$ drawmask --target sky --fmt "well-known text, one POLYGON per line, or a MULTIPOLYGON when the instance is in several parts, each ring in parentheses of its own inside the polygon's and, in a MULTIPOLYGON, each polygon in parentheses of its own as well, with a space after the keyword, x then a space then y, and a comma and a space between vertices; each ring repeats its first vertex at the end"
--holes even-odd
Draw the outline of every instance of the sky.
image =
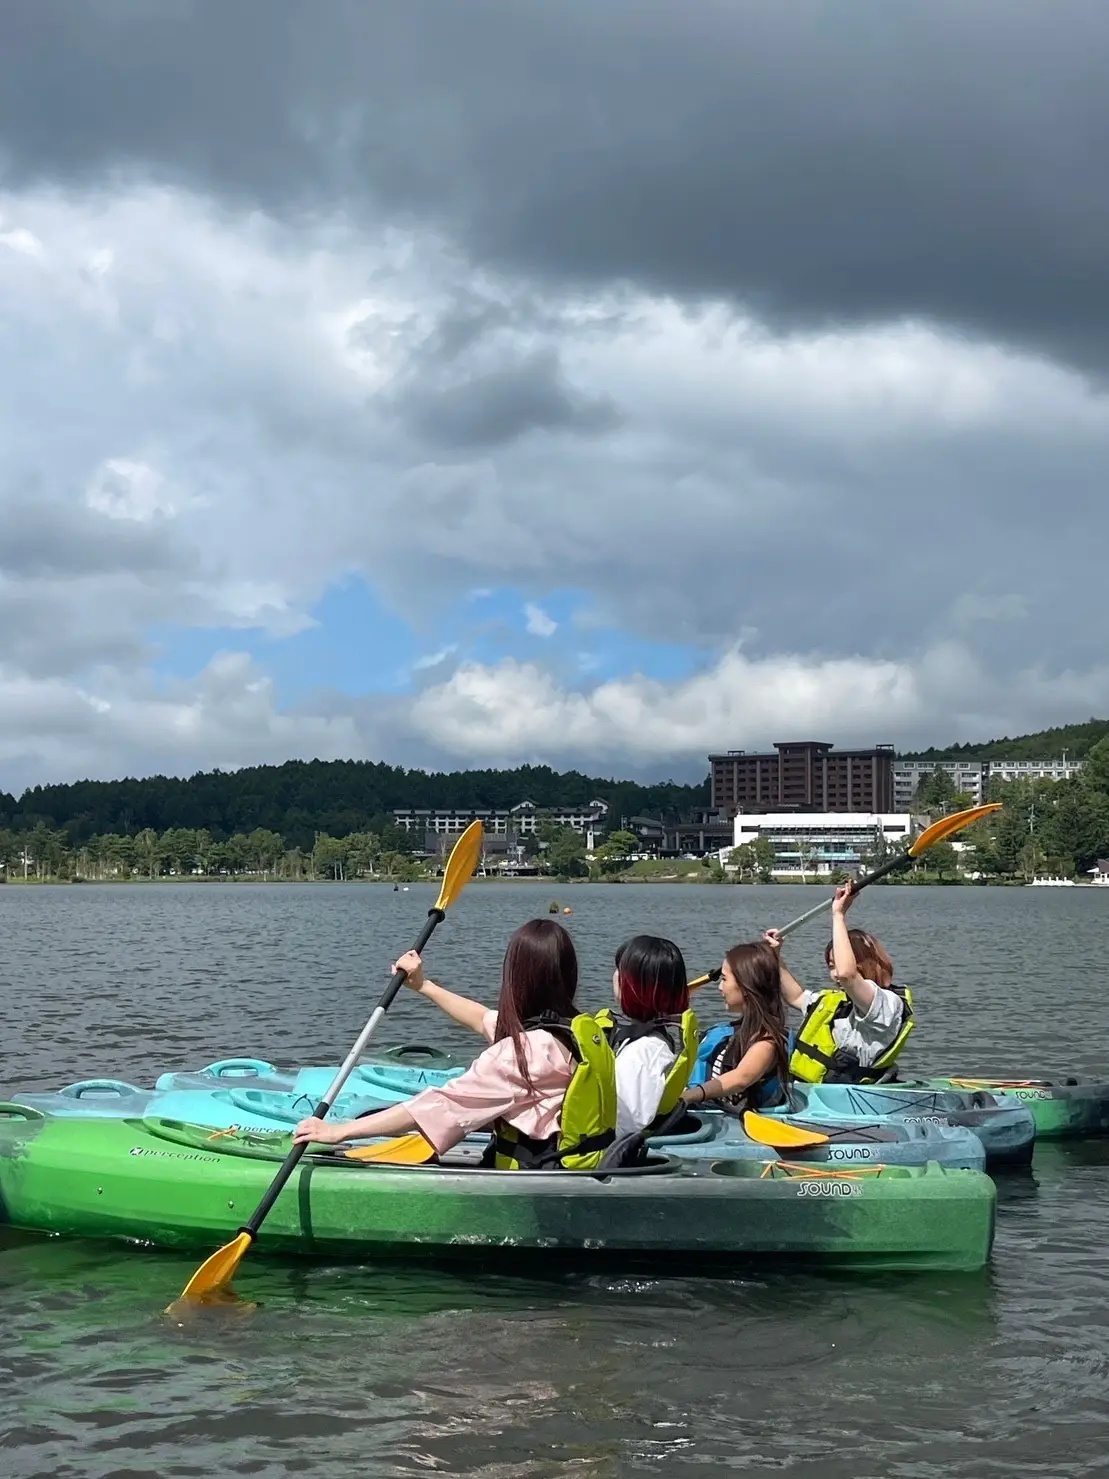
POLYGON ((609 775, 698 780, 709 751, 797 738, 913 746, 989 738, 1109 713, 1104 594, 1109 511, 1109 198, 1103 184, 1109 133, 1109 9, 1102 0, 856 0, 849 6, 818 0, 592 0, 381 3, 360 0, 5 0, 0 38, 0 786, 354 756, 438 769, 539 762, 609 775))

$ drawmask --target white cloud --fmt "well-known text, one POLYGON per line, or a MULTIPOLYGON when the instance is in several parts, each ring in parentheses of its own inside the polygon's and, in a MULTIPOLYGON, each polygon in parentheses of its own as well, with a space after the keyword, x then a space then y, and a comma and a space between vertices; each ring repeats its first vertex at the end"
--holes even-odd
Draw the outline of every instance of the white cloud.
POLYGON ((827 739, 836 743, 929 742, 935 738, 935 714, 941 711, 957 733, 985 738, 1017 728, 1021 722, 1056 723, 1070 715, 1109 709, 1109 667, 1052 674, 1033 668, 1022 673, 1018 690, 982 670, 966 647, 948 642, 901 661, 788 655, 753 658, 734 648, 704 672, 668 684, 632 674, 585 690, 569 689, 536 664, 507 659, 493 666, 464 662, 445 683, 426 689, 414 700, 407 724, 438 752, 471 763, 493 760, 507 764, 575 757, 597 763, 624 762, 638 767, 686 759, 695 766, 712 750, 769 745, 774 739, 801 736, 827 739))
POLYGON ((349 715, 326 716, 280 711, 271 680, 243 653, 223 653, 214 658, 196 678, 160 686, 149 680, 126 682, 108 671, 95 675, 96 688, 77 687, 58 679, 33 680, 0 667, 0 706, 6 718, 0 734, 0 764, 4 766, 5 786, 19 788, 51 776, 66 780, 155 773, 190 774, 198 768, 232 768, 293 758, 337 758, 365 753, 357 725, 349 715))
POLYGON ((148 522, 157 515, 172 517, 177 510, 160 474, 147 463, 112 457, 102 462, 95 472, 86 490, 85 500, 88 507, 111 518, 148 522))
POLYGON ((449 644, 434 652, 417 658, 412 665, 414 671, 425 671, 439 666, 450 658, 457 650, 457 644, 449 644))
MULTIPOLYGON (((80 765, 195 768, 229 754, 279 759, 280 744, 408 758, 410 748, 449 759, 542 758, 697 762, 707 747, 817 730, 831 739, 946 740, 1096 712, 1107 703, 1099 654, 1109 403, 1099 387, 1046 359, 913 321, 779 334, 717 303, 691 310, 650 295, 552 294, 476 272, 432 238, 357 231, 340 218, 281 224, 258 214, 236 216, 182 190, 131 184, 69 194, 42 189, 3 192, 0 258, 0 653, 8 694, 39 716, 41 747, 26 748, 28 780, 73 773, 80 765), (579 692, 534 664, 462 665, 379 723, 372 698, 357 715, 287 714, 243 680, 235 691, 244 722, 232 733, 206 678, 171 701, 150 678, 150 631, 170 625, 259 628, 278 638, 311 625, 311 607, 331 583, 360 572, 406 613, 418 578, 422 608, 511 588, 527 596, 573 588, 589 624, 698 644, 713 668, 678 685, 627 675, 579 692), (518 365, 551 369, 533 404, 515 405, 512 435, 463 445, 423 437, 404 400, 420 382, 509 394, 518 365), (30 504, 45 526, 15 541, 8 526, 30 504), (615 408, 610 419, 573 425, 581 404, 615 408), (108 704, 88 737, 89 700, 108 704)), ((534 600, 525 602, 526 630, 545 639, 560 625, 534 600)), ((412 671, 429 675, 453 653, 445 647, 416 660, 412 671)))
POLYGON ((533 603, 526 603, 524 610, 526 621, 526 629, 529 634, 544 638, 550 638, 558 629, 558 623, 543 608, 533 603))

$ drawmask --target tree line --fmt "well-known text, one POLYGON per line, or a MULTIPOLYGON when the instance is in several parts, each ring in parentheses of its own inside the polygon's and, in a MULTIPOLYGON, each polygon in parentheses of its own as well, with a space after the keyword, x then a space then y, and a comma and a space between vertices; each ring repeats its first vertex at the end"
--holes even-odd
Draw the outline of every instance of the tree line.
POLYGON ((1029 735, 997 739, 981 743, 964 743, 941 748, 934 747, 921 751, 907 752, 900 758, 924 760, 958 759, 981 760, 995 759, 1040 760, 1067 752, 1071 758, 1080 759, 1088 755, 1094 746, 1109 735, 1109 719, 1092 718, 1085 722, 1052 728, 1029 735))
POLYGON ((18 798, 0 791, 0 828, 23 835, 40 826, 65 833, 67 846, 80 848, 97 838, 183 830, 206 831, 217 844, 261 830, 280 834, 289 849, 312 850, 319 832, 338 838, 367 831, 385 837, 395 808, 508 808, 527 798, 541 809, 587 805, 596 798, 608 804, 610 818, 643 814, 674 818, 708 802, 708 781, 693 786, 669 782, 653 785, 591 777, 576 771, 558 772, 546 766, 433 773, 365 761, 313 761, 199 773, 188 779, 161 776, 113 781, 90 781, 29 788, 18 798))
MULTIPOLYGON (((0 828, 0 881, 125 881, 167 878, 254 878, 266 881, 350 881, 369 878, 411 882, 432 875, 440 860, 413 857, 417 839, 385 818, 378 831, 361 831, 339 836, 319 832, 308 849, 299 847, 277 832, 261 827, 220 840, 205 828, 142 829, 133 836, 122 833, 99 834, 73 844, 64 828, 51 828, 41 821, 25 833, 0 828)), ((524 859, 540 872, 563 878, 608 876, 625 866, 638 844, 634 835, 617 829, 589 861, 581 833, 540 816, 535 835, 519 839, 524 859)))
POLYGON ((66 831, 39 822, 27 833, 0 828, 0 877, 6 880, 63 881, 124 881, 170 877, 232 878, 251 877, 271 881, 377 878, 408 881, 426 876, 428 869, 410 855, 408 839, 400 832, 400 846, 388 846, 382 836, 372 832, 352 833, 342 837, 318 833, 310 848, 290 847, 282 834, 263 828, 217 840, 207 829, 174 828, 158 833, 147 827, 133 836, 120 833, 98 834, 79 843, 71 843, 66 831))

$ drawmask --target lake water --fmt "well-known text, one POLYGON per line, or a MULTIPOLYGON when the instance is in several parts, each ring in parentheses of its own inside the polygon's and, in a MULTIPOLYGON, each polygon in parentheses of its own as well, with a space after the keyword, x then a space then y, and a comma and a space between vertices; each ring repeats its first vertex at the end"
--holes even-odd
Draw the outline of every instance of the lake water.
MULTIPOLYGON (((491 1267, 471 1273, 246 1261, 235 1283, 258 1307, 246 1316, 216 1310, 180 1329, 160 1313, 197 1261, 152 1251, 36 1238, 0 1229, 0 1473, 13 1479, 211 1475, 359 1475, 584 1476, 731 1472, 861 1479, 1104 1475, 1109 1449, 1109 1142, 1038 1147, 1032 1172, 1003 1178, 993 1266, 979 1275, 854 1278, 748 1271, 732 1280, 618 1277, 610 1272, 518 1279, 491 1267)), ((0 889, 0 997, 4 1034, 0 1092, 57 1087, 76 1078, 108 1075, 147 1084, 160 1072, 244 1053, 284 1064, 338 1062, 382 991, 391 959, 416 936, 435 894, 430 886, 161 886, 0 889)), ((906 1064, 918 1070, 1107 1076, 1109 892, 884 888, 865 896, 854 913, 886 943, 920 1013, 906 1064)), ((633 931, 668 933, 683 946, 692 973, 717 963, 725 947, 800 912, 819 897, 812 889, 672 886, 490 886, 474 883, 428 947, 428 970, 444 984, 493 1002, 507 934, 554 899, 570 904, 589 1006, 607 999, 613 946, 633 931)), ((466 1051, 474 1044, 426 1003, 404 992, 383 1027, 382 1042, 422 1041, 466 1051)), ((789 962, 802 981, 821 982, 826 923, 815 923, 788 942, 789 962)))

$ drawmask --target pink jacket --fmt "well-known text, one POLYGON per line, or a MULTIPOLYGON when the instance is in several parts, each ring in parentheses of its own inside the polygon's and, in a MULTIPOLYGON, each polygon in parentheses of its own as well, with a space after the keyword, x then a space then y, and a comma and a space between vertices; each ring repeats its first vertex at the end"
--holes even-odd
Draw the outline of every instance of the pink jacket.
POLYGON ((471 1132, 490 1126, 494 1120, 502 1117, 522 1133, 540 1140, 558 1132, 563 1099, 575 1068, 570 1052, 550 1033, 538 1028, 527 1031, 524 1037, 524 1054, 533 1086, 529 1088, 520 1072, 512 1039, 494 1042, 498 1015, 490 1009, 482 1022, 482 1033, 491 1044, 462 1075, 439 1088, 424 1090, 407 1105, 422 1135, 442 1154, 471 1132))

